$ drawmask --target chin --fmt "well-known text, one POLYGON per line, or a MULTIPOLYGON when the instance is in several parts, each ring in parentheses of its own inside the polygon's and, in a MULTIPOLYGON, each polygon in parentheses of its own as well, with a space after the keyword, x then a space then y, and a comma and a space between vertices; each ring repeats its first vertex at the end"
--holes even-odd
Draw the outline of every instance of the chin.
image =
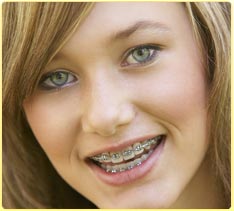
POLYGON ((99 208, 110 209, 159 209, 170 208, 177 200, 180 194, 176 191, 173 192, 173 190, 169 188, 166 188, 166 191, 158 191, 156 187, 155 189, 150 188, 149 190, 145 190, 145 188, 141 188, 137 189, 134 188, 130 191, 124 192, 119 194, 119 196, 114 196, 108 197, 108 200, 101 200, 96 204, 99 208))

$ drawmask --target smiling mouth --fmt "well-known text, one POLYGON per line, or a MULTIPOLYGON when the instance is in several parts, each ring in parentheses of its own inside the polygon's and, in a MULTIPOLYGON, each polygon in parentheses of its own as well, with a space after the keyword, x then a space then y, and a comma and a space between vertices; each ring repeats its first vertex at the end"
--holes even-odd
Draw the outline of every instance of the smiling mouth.
POLYGON ((103 170, 109 173, 113 174, 130 170, 138 166, 139 166, 147 160, 154 151, 166 137, 166 135, 161 135, 145 140, 141 142, 134 143, 133 145, 128 147, 121 151, 115 152, 106 152, 93 156, 89 158, 93 163, 103 170))

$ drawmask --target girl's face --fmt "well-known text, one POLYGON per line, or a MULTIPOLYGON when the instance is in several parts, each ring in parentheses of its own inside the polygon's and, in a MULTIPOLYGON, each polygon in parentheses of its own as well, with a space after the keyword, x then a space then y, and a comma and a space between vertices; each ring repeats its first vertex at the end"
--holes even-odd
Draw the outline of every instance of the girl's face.
POLYGON ((109 3, 97 3, 90 14, 48 66, 35 94, 24 101, 24 107, 28 120, 37 139, 58 172, 71 186, 101 208, 155 208, 185 206, 183 200, 191 204, 199 198, 209 187, 204 181, 208 174, 207 168, 202 165, 208 147, 207 132, 207 112, 206 107, 207 93, 205 73, 202 63, 202 57, 194 38, 191 24, 182 4, 176 3, 109 3))

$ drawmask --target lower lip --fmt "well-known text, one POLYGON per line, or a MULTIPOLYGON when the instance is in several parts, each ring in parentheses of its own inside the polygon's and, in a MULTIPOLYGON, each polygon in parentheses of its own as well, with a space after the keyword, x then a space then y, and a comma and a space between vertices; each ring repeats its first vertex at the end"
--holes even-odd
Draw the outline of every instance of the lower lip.
POLYGON ((112 185, 114 186, 127 184, 139 179, 140 179, 148 174, 153 168, 156 165, 159 158, 163 150, 166 138, 164 138, 161 142, 149 157, 148 159, 144 161, 141 165, 137 166, 130 170, 125 171, 116 173, 111 173, 107 172, 103 169, 94 164, 95 163, 90 162, 89 165, 94 173, 95 173, 100 180, 107 184, 112 185))

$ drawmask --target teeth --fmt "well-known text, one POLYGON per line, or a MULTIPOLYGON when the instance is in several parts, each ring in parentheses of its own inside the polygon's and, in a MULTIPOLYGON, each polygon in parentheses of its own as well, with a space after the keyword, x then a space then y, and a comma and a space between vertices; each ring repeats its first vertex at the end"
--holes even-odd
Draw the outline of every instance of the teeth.
POLYGON ((133 146, 134 151, 135 155, 141 154, 144 150, 144 149, 140 143, 135 143, 133 146))
POLYGON ((107 165, 109 166, 102 165, 104 166, 101 167, 107 171, 105 172, 112 172, 112 166, 107 165))
POLYGON ((127 167, 128 170, 132 169, 133 167, 134 169, 135 164, 134 166, 134 161, 133 161, 129 162, 129 163, 127 167))
POLYGON ((148 140, 144 141, 142 145, 146 150, 150 149, 151 146, 150 141, 151 140, 148 140))
MULTIPOLYGON (((133 146, 128 147, 121 152, 114 152, 108 153, 110 152, 105 152, 101 154, 91 157, 92 160, 102 163, 111 163, 109 162, 116 163, 120 163, 123 161, 127 161, 134 158, 136 156, 138 156, 146 151, 150 150, 153 145, 157 145, 160 140, 162 139, 162 135, 146 140, 145 141, 140 143, 140 142, 133 144, 133 146)), ((116 170, 115 168, 114 170, 116 170)))
POLYGON ((133 158, 134 158, 135 155, 133 150, 132 147, 129 147, 122 152, 123 158, 125 160, 129 160, 133 158))
POLYGON ((149 143, 152 145, 157 143, 158 139, 150 139, 149 143))
POLYGON ((98 156, 93 156, 92 159, 99 162, 102 162, 102 155, 96 155, 98 156))
POLYGON ((102 153, 102 160, 105 162, 111 162, 111 158, 109 153, 102 153))
POLYGON ((143 154, 141 157, 142 161, 144 161, 148 158, 148 154, 143 154))
POLYGON ((112 168, 111 173, 117 173, 117 170, 112 168))
POLYGON ((141 158, 138 158, 133 161, 127 162, 128 163, 118 164, 113 166, 104 164, 101 165, 101 169, 102 168, 107 172, 112 173, 116 173, 125 171, 133 169, 135 167, 140 165, 152 154, 153 150, 151 150, 146 154, 142 155, 141 158))
POLYGON ((110 153, 112 163, 119 163, 123 161, 123 157, 120 152, 116 152, 114 153, 110 153))
POLYGON ((112 166, 112 171, 110 172, 114 173, 119 172, 119 168, 120 169, 118 165, 114 166, 112 166))
POLYGON ((139 158, 135 160, 134 161, 135 166, 137 166, 141 165, 142 161, 141 158, 139 158))
POLYGON ((127 170, 126 165, 124 164, 120 164, 119 167, 119 171, 122 172, 126 170, 127 170))

